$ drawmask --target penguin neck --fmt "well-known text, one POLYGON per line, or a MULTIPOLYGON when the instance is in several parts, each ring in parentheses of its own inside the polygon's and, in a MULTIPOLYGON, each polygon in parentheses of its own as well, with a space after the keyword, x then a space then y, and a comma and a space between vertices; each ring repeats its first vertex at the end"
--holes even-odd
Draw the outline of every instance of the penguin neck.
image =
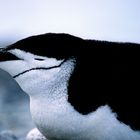
POLYGON ((58 100, 62 98, 68 99, 66 98, 68 97, 67 90, 67 81, 64 81, 60 79, 61 80, 55 81, 53 81, 49 84, 46 82, 43 81, 37 85, 40 85, 41 84, 36 91, 37 92, 33 94, 35 95, 31 95, 30 98, 32 100, 34 100, 38 102, 45 102, 49 101, 47 102, 58 100))
POLYGON ((43 122, 45 121, 46 123, 46 117, 48 121, 49 120, 55 120, 53 117, 60 113, 61 115, 62 111, 64 113, 67 107, 65 106, 67 101, 68 95, 67 96, 67 91, 68 79, 62 76, 61 78, 61 75, 58 79, 58 76, 56 79, 52 79, 48 82, 39 83, 42 84, 42 87, 39 87, 37 92, 33 95, 30 96, 30 108, 33 120, 40 129, 40 126, 43 127, 43 122), (37 93, 38 92, 40 93, 37 93))
POLYGON ((58 71, 56 69, 56 74, 49 79, 48 78, 44 76, 47 75, 47 70, 45 75, 45 72, 43 76, 36 81, 34 85, 33 83, 30 89, 28 94, 29 94, 31 99, 41 101, 46 100, 44 101, 51 100, 56 100, 62 98, 66 98, 67 100, 68 92, 67 90, 70 77, 74 69, 75 64, 73 59, 69 59, 60 67, 58 71))

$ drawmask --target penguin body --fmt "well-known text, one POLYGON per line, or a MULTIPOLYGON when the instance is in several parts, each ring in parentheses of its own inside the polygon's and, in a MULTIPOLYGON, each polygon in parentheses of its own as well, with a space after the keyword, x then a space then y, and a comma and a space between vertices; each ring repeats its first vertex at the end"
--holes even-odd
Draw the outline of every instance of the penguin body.
POLYGON ((2 50, 0 54, 0 67, 11 74, 24 91, 30 96, 30 106, 33 119, 37 127, 44 136, 50 140, 127 140, 136 140, 140 139, 140 126, 139 91, 140 93, 139 84, 140 74, 139 70, 140 54, 140 45, 131 43, 118 43, 102 41, 86 40, 66 34, 50 34, 52 33, 30 37, 22 40, 2 50))

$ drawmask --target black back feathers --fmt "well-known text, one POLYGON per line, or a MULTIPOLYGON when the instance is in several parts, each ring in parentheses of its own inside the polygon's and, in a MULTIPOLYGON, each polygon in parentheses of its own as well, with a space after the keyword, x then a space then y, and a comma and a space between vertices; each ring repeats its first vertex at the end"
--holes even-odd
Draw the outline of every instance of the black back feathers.
POLYGON ((99 106, 108 104, 114 112, 116 112, 119 120, 129 125, 134 129, 140 129, 140 101, 139 97, 140 91, 140 81, 139 83, 140 75, 140 69, 139 65, 140 59, 140 45, 123 43, 100 42, 98 41, 86 41, 87 46, 83 52, 81 51, 80 55, 77 58, 77 64, 74 72, 70 79, 69 86, 69 102, 74 106, 76 110, 83 114, 87 114, 91 112, 96 110, 99 106))
POLYGON ((66 59, 71 57, 75 57, 76 61, 76 66, 72 75, 69 81, 68 94, 68 100, 74 107, 77 111, 83 114, 87 114, 95 110, 102 105, 108 104, 112 109, 112 110, 118 114, 118 119, 122 121, 127 124, 131 125, 132 128, 140 130, 140 103, 139 99, 140 89, 140 67, 139 69, 140 61, 140 44, 124 43, 115 43, 102 41, 88 40, 84 40, 80 38, 65 34, 45 34, 43 35, 30 37, 26 39, 20 41, 5 49, 8 50, 16 48, 42 56, 53 57, 59 59, 66 59))

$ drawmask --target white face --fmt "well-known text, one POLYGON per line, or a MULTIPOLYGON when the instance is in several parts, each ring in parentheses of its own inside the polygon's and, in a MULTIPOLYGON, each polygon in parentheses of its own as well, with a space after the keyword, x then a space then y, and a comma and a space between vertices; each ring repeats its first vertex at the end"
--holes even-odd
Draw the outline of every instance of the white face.
POLYGON ((50 58, 39 56, 17 49, 12 49, 14 50, 7 51, 20 58, 20 60, 16 60, 4 61, 0 62, 0 68, 6 71, 14 78, 24 91, 28 93, 31 92, 32 88, 32 85, 37 86, 39 86, 40 81, 45 82, 48 80, 52 79, 56 75, 58 74, 61 68, 60 65, 65 61, 63 60, 58 60, 54 58, 50 58))

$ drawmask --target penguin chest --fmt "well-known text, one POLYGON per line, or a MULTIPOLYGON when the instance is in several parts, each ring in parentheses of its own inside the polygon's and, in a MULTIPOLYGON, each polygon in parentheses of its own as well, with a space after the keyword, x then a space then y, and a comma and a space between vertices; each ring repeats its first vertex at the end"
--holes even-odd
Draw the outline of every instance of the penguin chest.
POLYGON ((54 101, 48 100, 43 101, 39 103, 37 102, 39 101, 32 101, 31 99, 31 111, 33 119, 36 124, 38 128, 47 138, 54 139, 67 139, 65 140, 74 139, 79 139, 78 137, 80 136, 81 138, 82 129, 81 129, 83 126, 85 121, 84 120, 84 116, 75 111, 71 105, 69 104, 65 98, 61 98, 59 99, 54 101))

